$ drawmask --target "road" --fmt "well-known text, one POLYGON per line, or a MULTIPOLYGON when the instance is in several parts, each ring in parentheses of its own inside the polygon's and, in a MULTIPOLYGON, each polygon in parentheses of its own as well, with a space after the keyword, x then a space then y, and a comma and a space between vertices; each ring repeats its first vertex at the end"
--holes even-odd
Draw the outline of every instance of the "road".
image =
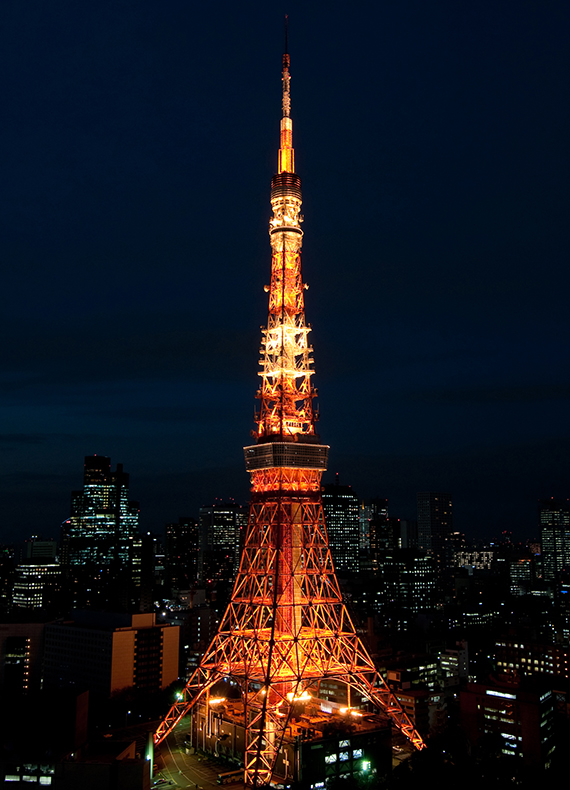
MULTIPOLYGON (((170 787, 191 788, 195 790, 220 790, 220 786, 217 782, 218 773, 228 772, 232 768, 224 764, 217 764, 211 759, 200 758, 196 755, 186 755, 184 748, 184 739, 191 726, 189 717, 181 722, 173 733, 156 749, 154 757, 155 761, 154 781, 161 779, 171 782, 170 787)), ((241 790, 245 786, 242 781, 225 786, 230 790, 241 790)), ((169 785, 162 785, 166 790, 169 785)))

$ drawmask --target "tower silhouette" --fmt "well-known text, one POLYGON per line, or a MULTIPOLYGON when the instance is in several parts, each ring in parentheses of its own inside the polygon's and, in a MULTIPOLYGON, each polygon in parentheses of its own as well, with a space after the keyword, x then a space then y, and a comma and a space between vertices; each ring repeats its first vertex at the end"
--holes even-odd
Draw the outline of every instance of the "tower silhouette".
POLYGON ((300 252, 302 243, 301 182, 295 171, 290 112, 290 60, 287 52, 283 57, 283 98, 278 171, 271 181, 272 216, 269 228, 272 256, 268 323, 262 334, 258 397, 256 444, 244 448, 246 467, 251 475, 251 502, 244 546, 232 596, 217 633, 196 670, 154 736, 158 745, 198 700, 208 701, 209 689, 226 677, 241 685, 245 734, 245 784, 255 787, 270 784, 278 754, 295 703, 317 694, 320 680, 337 681, 384 711, 419 750, 425 745, 379 673, 356 632, 342 599, 329 549, 321 499, 321 477, 327 463, 328 446, 322 445, 314 427, 318 417, 313 401, 317 393, 311 382, 313 359, 305 316, 300 252))

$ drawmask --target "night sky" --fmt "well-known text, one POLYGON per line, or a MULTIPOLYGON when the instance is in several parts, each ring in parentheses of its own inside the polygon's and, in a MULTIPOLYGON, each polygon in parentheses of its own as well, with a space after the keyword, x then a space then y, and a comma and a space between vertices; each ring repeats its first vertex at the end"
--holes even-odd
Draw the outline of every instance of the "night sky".
POLYGON ((141 503, 141 527, 155 531, 219 497, 247 501, 249 487, 241 448, 250 441, 260 333, 267 314, 269 185, 277 160, 284 13, 288 13, 296 167, 303 181, 307 320, 312 324, 322 441, 331 445, 329 481, 336 471, 361 497, 388 496, 391 515, 414 518, 416 491, 452 491, 457 529, 484 537, 509 528, 521 539, 536 534, 536 499, 570 496, 569 235, 570 3, 545 0, 334 2, 254 2, 4 0, 0 5, 2 310, 1 314, 0 542, 38 533, 56 536, 69 511, 70 490, 81 486, 84 454, 108 454, 131 474, 131 495, 141 503))

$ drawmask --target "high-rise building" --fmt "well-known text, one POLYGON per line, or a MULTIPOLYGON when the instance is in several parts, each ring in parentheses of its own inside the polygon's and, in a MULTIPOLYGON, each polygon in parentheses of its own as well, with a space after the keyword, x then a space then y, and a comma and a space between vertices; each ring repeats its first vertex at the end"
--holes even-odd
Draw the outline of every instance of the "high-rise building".
POLYGON ((61 601, 62 579, 61 567, 57 559, 57 542, 52 540, 46 541, 38 536, 32 536, 24 542, 20 555, 20 562, 15 566, 14 573, 12 595, 12 606, 16 609, 27 609, 48 610, 53 615, 59 612, 61 601))
MULTIPOLYGON (((251 476, 251 504, 240 565, 230 600, 216 634, 181 695, 155 733, 155 743, 160 743, 190 709, 203 705, 211 688, 225 678, 241 691, 241 699, 234 702, 210 697, 202 729, 203 743, 214 718, 215 745, 236 729, 231 723, 241 725, 240 752, 245 764, 244 783, 253 787, 302 782, 298 761, 289 759, 301 739, 314 740, 314 753, 321 749, 324 759, 313 757, 312 762, 319 770, 306 777, 311 788, 324 787, 326 779, 357 779, 381 768, 361 745, 353 746, 368 727, 370 736, 385 726, 377 717, 363 714, 369 702, 383 711, 418 750, 425 745, 375 665, 357 633, 344 604, 328 544, 321 493, 321 476, 327 466, 328 448, 317 435, 312 350, 308 338, 310 327, 305 321, 304 286, 301 269, 301 181, 294 168, 293 127, 291 120, 289 54, 283 57, 283 110, 278 168, 271 185, 272 216, 269 229, 272 252, 268 321, 262 337, 255 443, 244 448, 246 467, 251 476), (318 696, 320 681, 344 683, 349 691, 348 705, 335 707, 318 696), (337 731, 329 751, 323 749, 324 732, 337 731)), ((358 504, 355 500, 354 544, 358 552, 358 504)))
POLYGON ((198 573, 199 541, 198 523, 195 519, 182 517, 176 522, 167 524, 165 528, 165 568, 166 584, 170 589, 185 590, 195 585, 198 573))
POLYGON ((239 564, 241 540, 247 524, 248 515, 247 508, 235 503, 231 502, 201 507, 199 513, 200 546, 199 567, 199 576, 202 581, 218 580, 224 582, 231 582, 235 577, 239 564))
POLYGON ((440 593, 444 586, 444 578, 451 568, 457 543, 453 529, 453 511, 451 494, 438 492, 422 492, 417 494, 418 536, 419 548, 425 550, 433 557, 439 581, 440 593))
POLYGON ((400 522, 400 532, 401 548, 418 549, 418 529, 417 520, 401 519, 400 522))
POLYGON ((399 631, 404 630, 412 624, 418 614, 432 609, 435 603, 436 579, 433 560, 426 552, 412 549, 385 549, 377 554, 375 592, 369 590, 369 594, 374 596, 369 602, 374 610, 379 614, 384 627, 399 631))
POLYGON ((360 525, 360 506, 358 498, 349 485, 340 485, 338 473, 334 483, 325 485, 322 492, 322 500, 327 529, 329 547, 331 551, 336 571, 358 571, 359 567, 360 541, 359 535, 360 525))
POLYGON ((570 501, 557 499, 540 500, 538 510, 541 535, 541 545, 542 569, 544 581, 552 582, 558 580, 562 571, 570 568, 570 501))
POLYGON ((384 516, 379 513, 377 517, 371 519, 369 527, 370 531, 370 554, 377 559, 383 552, 403 548, 405 534, 402 528, 402 523, 400 519, 395 517, 384 516))
POLYGON ((35 561, 56 562, 57 554, 57 542, 54 540, 44 540, 39 536, 34 535, 25 541, 22 559, 25 561, 35 561))
POLYGON ((469 664, 468 645, 466 640, 456 642, 455 648, 445 648, 440 655, 440 665, 442 676, 442 682, 444 687, 457 686, 462 681, 466 681, 468 677, 469 664))
MULTIPOLYGON (((62 564, 69 568, 73 574, 92 579, 88 584, 98 588, 103 584, 119 584, 124 588, 139 588, 141 583, 141 538, 139 534, 139 504, 129 500, 129 475, 124 472, 122 464, 117 464, 117 471, 111 471, 111 458, 95 455, 85 457, 83 490, 71 492, 71 516, 62 524, 62 543, 61 552, 62 564)), ((96 594, 86 600, 83 594, 90 591, 78 584, 75 603, 83 605, 102 605, 96 594)))
POLYGON ((71 492, 71 516, 64 524, 64 543, 67 563, 71 565, 110 565, 117 562, 123 566, 132 561, 134 540, 138 537, 139 515, 138 503, 129 501, 129 475, 123 471, 123 464, 118 464, 115 472, 111 472, 111 461, 109 457, 95 455, 85 457, 83 490, 71 492))
POLYGON ((510 590, 512 595, 520 596, 530 592, 532 588, 532 584, 534 580, 534 564, 532 556, 520 556, 511 558, 509 563, 510 590))
POLYGON ((419 492, 417 497, 418 531, 419 548, 429 551, 436 555, 444 555, 448 547, 448 540, 453 531, 453 511, 451 494, 438 492, 419 492))
POLYGON ((61 588, 61 568, 58 562, 34 562, 22 563, 16 566, 15 578, 13 590, 13 606, 17 609, 49 609, 57 605, 61 588))
POLYGON ((367 502, 362 502, 359 507, 359 524, 360 546, 361 553, 373 552, 372 542, 374 542, 377 523, 383 523, 388 517, 388 499, 376 498, 367 502))
POLYGON ((0 613, 9 611, 12 603, 12 593, 14 581, 15 570, 14 551, 14 547, 10 545, 0 545, 0 613))

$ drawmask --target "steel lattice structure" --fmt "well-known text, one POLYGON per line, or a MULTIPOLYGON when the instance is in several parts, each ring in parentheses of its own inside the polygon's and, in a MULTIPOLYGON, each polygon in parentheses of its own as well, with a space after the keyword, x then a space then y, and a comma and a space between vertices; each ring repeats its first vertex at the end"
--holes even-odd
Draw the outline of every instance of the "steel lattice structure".
POLYGON ((199 666, 155 734, 155 742, 159 744, 198 700, 207 698, 214 683, 229 677, 240 684, 244 703, 244 723, 246 731, 245 783, 254 787, 269 784, 294 701, 317 694, 321 679, 338 680, 385 712, 419 750, 425 745, 380 674, 358 636, 342 600, 329 549, 320 493, 322 472, 326 467, 328 447, 320 443, 314 427, 318 417, 313 405, 316 392, 311 383, 312 361, 305 317, 300 252, 302 243, 300 178, 294 171, 290 101, 289 54, 283 58, 283 112, 277 174, 272 178, 270 234, 272 261, 267 328, 263 330, 256 444, 244 448, 246 465, 251 474, 252 492, 248 526, 240 566, 230 601, 218 631, 199 666))

